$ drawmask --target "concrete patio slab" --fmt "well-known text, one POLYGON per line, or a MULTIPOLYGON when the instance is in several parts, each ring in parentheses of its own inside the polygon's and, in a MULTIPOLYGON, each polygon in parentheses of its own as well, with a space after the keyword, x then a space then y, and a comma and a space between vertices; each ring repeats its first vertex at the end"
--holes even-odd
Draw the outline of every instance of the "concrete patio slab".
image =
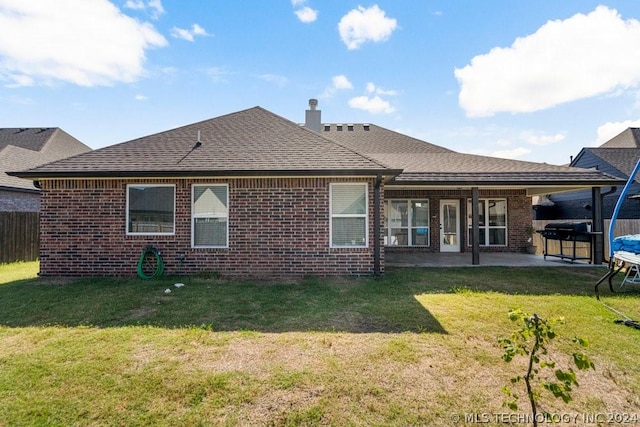
MULTIPOLYGON (((594 265, 583 260, 571 262, 568 260, 563 260, 559 258, 549 257, 545 260, 543 255, 536 255, 520 253, 480 253, 480 265, 472 265, 472 253, 385 253, 385 265, 388 267, 467 267, 496 266, 519 267, 593 267, 594 265)), ((602 267, 607 267, 603 263, 602 267)))

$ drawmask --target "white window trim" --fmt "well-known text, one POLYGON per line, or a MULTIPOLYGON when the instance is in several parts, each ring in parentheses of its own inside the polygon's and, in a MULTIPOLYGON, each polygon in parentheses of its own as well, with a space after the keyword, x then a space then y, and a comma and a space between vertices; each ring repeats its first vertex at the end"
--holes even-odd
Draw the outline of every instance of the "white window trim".
MULTIPOLYGON (((405 228, 408 230, 407 241, 407 245, 387 245, 387 247, 430 247, 430 237, 431 229, 430 224, 426 226, 411 226, 411 217, 407 218, 408 223, 407 227, 391 227, 388 216, 387 218, 386 231, 387 241, 391 241, 391 228, 405 228), (411 230, 427 227, 428 232, 427 235, 427 245, 421 245, 409 244, 409 240, 412 240, 411 230)), ((412 198, 408 199, 398 198, 388 199, 387 209, 390 213, 391 209, 391 202, 407 202, 408 215, 413 215, 409 213, 410 211, 411 203, 416 201, 427 202, 429 206, 429 211, 431 208, 431 203, 429 198, 412 198)))
POLYGON ((218 249, 229 249, 229 184, 215 184, 199 183, 192 185, 191 196, 191 247, 195 249, 205 249, 209 248, 218 249), (226 187, 226 200, 227 212, 226 214, 204 215, 195 215, 195 201, 194 199, 196 187, 226 187), (227 218, 226 239, 226 245, 195 245, 195 218, 227 218))
MULTIPOLYGON (((478 201, 485 201, 485 210, 484 214, 487 222, 486 226, 479 227, 481 233, 484 229, 485 237, 485 244, 479 246, 484 247, 508 247, 508 231, 509 217, 508 198, 493 197, 495 198, 488 197, 490 198, 479 198, 478 201), (488 202, 489 200, 505 201, 505 226, 489 226, 488 221, 489 216, 488 213, 488 202), (505 244, 489 244, 489 237, 488 233, 491 228, 495 229, 500 228, 505 230, 505 244)), ((472 227, 467 225, 467 247, 472 247, 470 235, 472 227)), ((467 200, 467 210, 472 201, 469 197, 467 200)), ((466 215, 470 216, 473 212, 469 211, 466 215)))
POLYGON ((356 182, 345 182, 343 183, 330 183, 329 202, 329 232, 330 248, 334 249, 368 248, 369 244, 369 204, 368 183, 356 182), (365 198, 365 214, 333 214, 332 198, 333 192, 333 188, 339 186, 347 186, 360 185, 364 188, 365 198), (333 245, 333 218, 365 218, 365 240, 364 244, 348 245, 333 245))
POLYGON ((126 189, 126 208, 125 231, 126 235, 135 236, 154 236, 163 235, 168 236, 175 235, 176 225, 176 188, 175 184, 158 184, 140 183, 138 184, 127 184, 126 189), (129 232, 130 212, 129 205, 130 191, 129 191, 131 187, 169 187, 173 188, 173 232, 129 232))

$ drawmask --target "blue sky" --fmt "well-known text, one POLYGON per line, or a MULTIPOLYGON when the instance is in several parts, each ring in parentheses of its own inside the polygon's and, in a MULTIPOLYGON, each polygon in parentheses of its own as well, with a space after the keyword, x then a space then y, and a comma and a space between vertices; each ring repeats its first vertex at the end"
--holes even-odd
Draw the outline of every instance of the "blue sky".
POLYGON ((584 147, 599 145, 629 126, 640 127, 640 3, 636 0, 591 1, 587 0, 479 1, 380 0, 376 2, 321 0, 0 0, 0 127, 60 127, 94 149, 259 105, 290 120, 302 123, 309 98, 318 98, 323 123, 373 123, 461 152, 558 164, 566 163, 584 147))

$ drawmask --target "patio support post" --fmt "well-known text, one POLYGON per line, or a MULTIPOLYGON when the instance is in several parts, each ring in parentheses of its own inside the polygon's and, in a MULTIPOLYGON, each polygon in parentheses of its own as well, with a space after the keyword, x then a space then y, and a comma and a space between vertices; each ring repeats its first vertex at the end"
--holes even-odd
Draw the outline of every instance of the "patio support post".
POLYGON ((604 261, 604 220, 602 212, 603 198, 601 195, 601 191, 600 187, 592 187, 592 232, 597 233, 593 235, 592 241, 593 247, 593 261, 594 265, 601 265, 604 261))
POLYGON ((479 213, 478 209, 479 199, 479 192, 478 187, 473 187, 472 190, 472 252, 472 265, 480 265, 479 230, 479 213))
POLYGON ((378 174, 374 186, 374 276, 379 276, 381 273, 381 246, 380 242, 381 234, 381 223, 380 225, 381 217, 381 203, 380 198, 382 179, 381 174, 378 174))

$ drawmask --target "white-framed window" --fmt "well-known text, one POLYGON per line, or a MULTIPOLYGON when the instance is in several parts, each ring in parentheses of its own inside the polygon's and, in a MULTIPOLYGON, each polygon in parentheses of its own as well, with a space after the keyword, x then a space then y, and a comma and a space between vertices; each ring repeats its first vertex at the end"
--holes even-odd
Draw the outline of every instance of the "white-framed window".
POLYGON ((228 184, 193 184, 192 189, 192 247, 213 248, 228 248, 228 235, 229 231, 228 222, 228 184))
MULTIPOLYGON (((507 246, 507 199, 480 199, 478 202, 480 242, 480 246, 507 246)), ((467 203, 468 233, 468 246, 472 245, 472 202, 469 198, 467 203)))
POLYGON ((368 187, 367 183, 332 183, 330 186, 330 247, 334 248, 353 247, 368 247, 368 187))
POLYGON ((426 199, 392 199, 387 201, 386 229, 385 242, 385 246, 430 246, 429 229, 429 201, 426 199))
POLYGON ((126 211, 126 235, 173 235, 175 232, 175 185, 171 184, 127 184, 126 211))

